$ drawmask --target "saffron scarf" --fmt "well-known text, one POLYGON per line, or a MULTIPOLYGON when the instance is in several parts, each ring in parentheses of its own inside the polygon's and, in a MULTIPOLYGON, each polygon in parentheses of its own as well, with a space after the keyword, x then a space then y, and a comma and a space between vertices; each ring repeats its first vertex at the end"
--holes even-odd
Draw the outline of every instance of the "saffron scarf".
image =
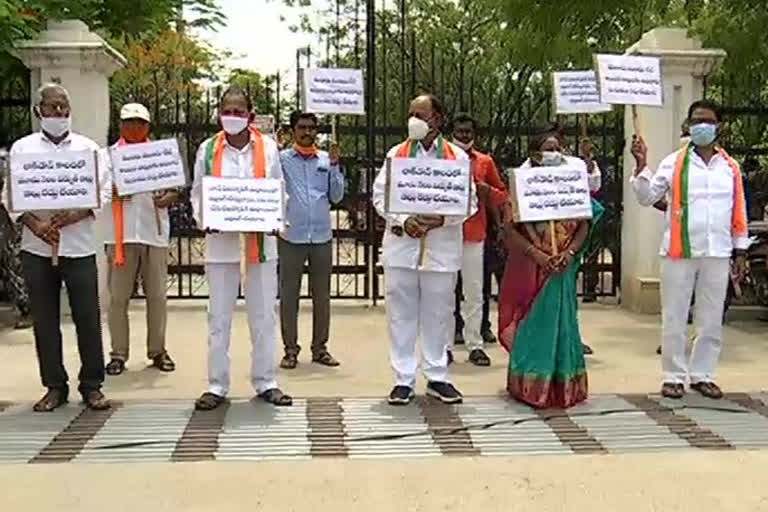
MULTIPOLYGON (((222 131, 210 140, 205 150, 205 171, 207 176, 222 177, 222 161, 226 138, 226 134, 222 131)), ((266 162, 264 146, 261 133, 254 128, 250 128, 253 145, 253 178, 266 178, 266 162)), ((247 261, 250 264, 262 263, 266 261, 266 257, 264 249, 264 233, 253 233, 247 235, 246 249, 247 261)))
MULTIPOLYGON (((670 242, 668 257, 675 259, 690 259, 692 256, 691 252, 689 226, 689 172, 691 153, 694 149, 692 144, 681 149, 677 156, 672 183, 672 200, 670 218, 670 242)), ((724 149, 718 146, 715 151, 726 160, 732 171, 734 183, 733 192, 733 204, 731 228, 733 237, 747 237, 748 233, 743 182, 738 163, 730 157, 724 149)))
MULTIPOLYGON (((124 220, 124 200, 120 198, 117 194, 114 194, 112 200, 112 209, 115 238, 115 253, 114 266, 121 267, 125 265, 125 258, 124 239, 125 235, 124 220)), ((121 137, 116 144, 120 147, 127 144, 127 141, 121 137)), ((149 142, 148 138, 141 142, 149 142)))

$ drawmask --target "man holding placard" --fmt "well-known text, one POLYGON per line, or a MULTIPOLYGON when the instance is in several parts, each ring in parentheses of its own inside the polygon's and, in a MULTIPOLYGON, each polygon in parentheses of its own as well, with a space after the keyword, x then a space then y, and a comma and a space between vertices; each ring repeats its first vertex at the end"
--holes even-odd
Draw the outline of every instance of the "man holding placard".
POLYGON ((292 148, 283 150, 280 155, 287 189, 287 227, 281 234, 278 244, 280 267, 280 312, 281 330, 285 353, 280 365, 287 370, 296 368, 301 347, 298 343, 298 315, 299 297, 305 262, 309 263, 309 270, 313 312, 312 359, 314 363, 330 367, 339 366, 339 362, 328 351, 330 315, 330 286, 332 266, 332 227, 330 206, 343 200, 345 181, 339 165, 340 153, 335 143, 329 153, 317 149, 315 145, 317 133, 317 118, 315 114, 298 112, 291 114, 291 127, 294 143, 292 148))
POLYGON ((688 113, 691 143, 663 159, 655 175, 647 166, 647 148, 641 137, 635 137, 632 148, 637 167, 631 182, 639 202, 645 206, 650 206, 667 197, 667 224, 661 247, 662 265, 662 364, 663 376, 662 395, 668 398, 683 398, 687 379, 692 389, 709 398, 720 399, 724 394, 714 381, 715 371, 722 347, 722 317, 733 258, 733 271, 738 281, 744 277, 746 270, 746 251, 749 241, 743 182, 739 165, 716 143, 721 120, 720 107, 712 102, 700 99, 691 105, 688 113), (686 356, 686 328, 691 299, 695 289, 697 337, 690 359, 686 356))
POLYGON ((36 348, 42 381, 48 392, 33 408, 38 412, 50 412, 67 402, 69 393, 68 376, 63 361, 60 322, 60 293, 63 282, 66 286, 76 331, 81 364, 78 389, 87 407, 94 409, 105 409, 111 406, 101 391, 104 378, 104 367, 94 234, 94 213, 100 206, 99 189, 109 185, 108 173, 99 171, 97 155, 98 145, 88 138, 71 132, 71 112, 68 92, 59 84, 48 84, 40 87, 34 113, 40 122, 41 131, 18 140, 11 148, 11 170, 4 199, 14 220, 19 219, 24 226, 22 236, 22 259, 25 277, 30 293, 36 348))
MULTIPOLYGON (((146 298, 147 334, 147 355, 157 369, 167 372, 175 370, 175 364, 166 351, 166 288, 168 251, 170 227, 168 207, 178 199, 178 192, 172 189, 142 192, 131 195, 120 195, 117 187, 106 191, 104 198, 107 207, 104 211, 105 242, 109 267, 108 278, 111 300, 108 314, 112 348, 111 359, 106 368, 107 375, 119 375, 123 373, 129 356, 130 341, 128 311, 131 296, 139 273, 146 298)), ((123 106, 120 113, 121 123, 120 139, 111 149, 115 173, 124 170, 120 151, 125 147, 148 148, 151 115, 145 106, 137 103, 130 103, 123 106)), ((134 153, 131 162, 131 170, 137 167, 136 163, 148 160, 137 159, 138 153, 134 153)))
POLYGON ((430 95, 416 97, 410 105, 408 125, 408 140, 392 148, 385 163, 374 183, 373 202, 378 212, 386 219, 387 225, 382 245, 386 287, 386 302, 391 350, 391 362, 395 375, 395 383, 388 400, 391 405, 406 405, 413 399, 418 363, 415 344, 421 333, 423 372, 427 381, 427 394, 446 403, 460 403, 463 395, 448 381, 448 361, 447 350, 454 333, 453 313, 456 276, 461 267, 463 236, 462 227, 465 220, 477 211, 476 198, 467 156, 461 149, 443 139, 439 132, 444 120, 444 112, 438 99, 430 95))
POLYGON ((275 237, 263 232, 263 226, 269 224, 276 233, 283 221, 282 206, 282 172, 276 142, 248 125, 253 119, 251 102, 245 92, 233 87, 225 91, 220 101, 219 118, 223 131, 203 142, 197 152, 191 198, 196 223, 206 229, 206 272, 210 296, 208 311, 209 335, 208 376, 209 388, 196 402, 197 410, 212 410, 225 403, 230 386, 230 361, 229 352, 232 318, 241 282, 241 258, 245 258, 245 280, 243 284, 252 347, 251 383, 259 398, 276 406, 290 406, 293 400, 278 388, 276 377, 276 336, 277 250, 275 237), (273 209, 273 201, 279 202, 273 209))
MULTIPOLYGON (((488 335, 482 332, 483 321, 487 320, 489 294, 484 294, 486 278, 490 282, 490 276, 485 271, 485 243, 488 226, 488 211, 492 209, 497 210, 507 198, 507 193, 492 157, 474 149, 476 122, 469 114, 458 114, 453 121, 453 142, 468 154, 472 167, 472 171, 478 198, 478 212, 465 222, 463 228, 463 252, 459 283, 456 290, 456 339, 463 338, 469 355, 469 362, 477 366, 490 366, 490 359, 483 349, 484 338, 488 335), (465 303, 464 312, 466 320, 462 317, 461 302, 462 295, 465 303)), ((448 359, 453 357, 451 352, 448 359)))

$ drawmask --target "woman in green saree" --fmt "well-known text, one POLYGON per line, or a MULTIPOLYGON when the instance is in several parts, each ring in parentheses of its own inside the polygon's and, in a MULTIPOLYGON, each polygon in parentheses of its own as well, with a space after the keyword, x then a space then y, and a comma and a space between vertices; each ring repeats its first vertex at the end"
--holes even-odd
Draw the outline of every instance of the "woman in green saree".
MULTIPOLYGON (((577 302, 576 283, 581 257, 587 249, 594 227, 599 221, 603 211, 599 203, 592 200, 592 220, 558 220, 554 229, 557 252, 553 254, 549 223, 515 223, 512 219, 511 203, 505 207, 504 222, 508 256, 499 299, 499 340, 510 353, 507 384, 508 391, 512 397, 536 408, 568 408, 586 399, 588 390, 587 375, 577 317, 577 302)), ((530 166, 584 165, 580 159, 562 155, 560 142, 554 131, 538 136, 531 146, 530 166)))

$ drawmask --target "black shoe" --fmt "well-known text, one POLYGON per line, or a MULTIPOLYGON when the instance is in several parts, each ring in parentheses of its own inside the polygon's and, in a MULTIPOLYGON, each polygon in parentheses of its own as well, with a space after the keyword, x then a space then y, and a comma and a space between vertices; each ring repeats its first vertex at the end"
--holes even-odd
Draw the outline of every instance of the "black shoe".
POLYGON ((659 345, 656 350, 656 354, 659 355, 663 354, 662 353, 662 347, 663 346, 659 345))
POLYGON ((454 344, 457 345, 464 345, 465 343, 465 339, 462 332, 456 332, 455 335, 454 340, 454 344))
POLYGON ((458 404, 462 402, 463 398, 461 394, 452 384, 444 382, 429 382, 427 386, 426 394, 441 401, 442 402, 448 404, 458 404))
POLYGON ((454 358, 453 354, 451 350, 447 350, 447 365, 449 366, 453 364, 454 362, 454 358))
POLYGON ((481 349, 475 349, 470 352, 469 358, 469 362, 477 366, 487 367, 491 365, 491 361, 485 352, 481 349))
POLYGON ((593 355, 594 353, 593 349, 588 345, 583 343, 582 344, 583 355, 593 355))
POLYGON ((585 304, 589 304, 596 303, 598 298, 594 295, 585 295, 582 299, 582 303, 585 304))
POLYGON ((408 405, 415 396, 413 389, 407 386, 395 386, 391 392, 388 398, 388 403, 391 405, 408 405))
POLYGON ((492 344, 497 343, 497 339, 495 335, 489 330, 485 331, 484 330, 481 334, 484 344, 492 344))

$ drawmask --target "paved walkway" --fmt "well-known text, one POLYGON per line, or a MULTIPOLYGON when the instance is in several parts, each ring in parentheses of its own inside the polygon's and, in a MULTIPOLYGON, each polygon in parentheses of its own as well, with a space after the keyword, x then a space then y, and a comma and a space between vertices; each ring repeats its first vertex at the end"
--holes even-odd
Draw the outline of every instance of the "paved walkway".
POLYGON ((448 406, 421 396, 409 407, 391 407, 380 399, 352 398, 339 399, 321 398, 298 399, 291 408, 278 408, 245 400, 235 400, 213 412, 195 412, 189 401, 125 401, 108 411, 90 412, 72 404, 51 414, 32 413, 30 403, 0 405, 0 463, 96 462, 177 462, 182 461, 307 459, 316 457, 383 458, 434 457, 444 455, 483 456, 549 454, 589 454, 702 449, 722 450, 768 448, 768 393, 730 394, 725 400, 713 401, 693 394, 678 402, 645 395, 600 395, 569 411, 536 411, 501 397, 470 397, 460 406, 448 406))

